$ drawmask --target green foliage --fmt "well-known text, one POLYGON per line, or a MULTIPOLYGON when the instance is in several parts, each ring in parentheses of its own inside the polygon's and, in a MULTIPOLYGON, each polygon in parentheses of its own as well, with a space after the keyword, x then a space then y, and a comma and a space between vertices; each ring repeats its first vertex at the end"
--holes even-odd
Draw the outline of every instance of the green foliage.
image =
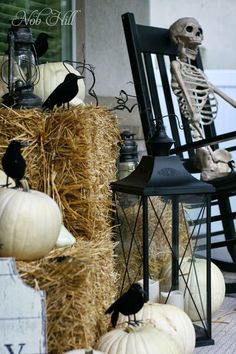
POLYGON ((66 26, 59 20, 53 25, 49 25, 46 20, 48 18, 50 11, 49 9, 60 11, 64 13, 70 9, 70 1, 66 1, 67 8, 61 6, 61 0, 37 0, 33 1, 21 0, 17 0, 7 3, 2 0, 0 0, 0 55, 3 55, 8 46, 7 41, 7 32, 10 26, 11 21, 18 15, 18 17, 26 16, 27 19, 31 18, 35 22, 30 24, 34 40, 40 32, 45 32, 52 36, 49 40, 49 48, 44 57, 40 58, 40 63, 46 62, 61 61, 63 59, 71 60, 71 37, 72 25, 66 26), (37 15, 41 10, 42 12, 38 18, 40 23, 37 24, 37 15), (67 46, 62 45, 62 37, 67 46), (63 53, 65 47, 67 53, 63 53))

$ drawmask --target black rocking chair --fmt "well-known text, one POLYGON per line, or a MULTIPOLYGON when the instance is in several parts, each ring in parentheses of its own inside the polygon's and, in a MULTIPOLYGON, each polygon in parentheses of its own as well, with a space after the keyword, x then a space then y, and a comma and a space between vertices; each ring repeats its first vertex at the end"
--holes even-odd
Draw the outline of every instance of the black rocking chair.
MULTIPOLYGON (((123 25, 136 94, 145 141, 146 141, 156 132, 156 122, 161 119, 168 131, 168 135, 171 135, 175 142, 174 146, 171 150, 171 154, 178 154, 182 160, 186 169, 192 174, 201 172, 196 167, 194 163, 195 149, 203 146, 210 145, 213 150, 219 148, 219 144, 224 142, 224 149, 231 152, 236 150, 236 144, 225 147, 225 143, 236 138, 236 131, 229 132, 224 134, 217 134, 214 122, 209 125, 204 126, 206 139, 199 141, 193 141, 190 129, 187 120, 181 117, 176 98, 171 91, 169 69, 171 61, 176 59, 177 55, 177 47, 169 40, 169 29, 158 28, 136 24, 133 13, 126 13, 122 15, 123 25), (183 127, 181 131, 180 125, 183 127)), ((233 210, 232 201, 233 197, 236 196, 236 173, 233 172, 225 177, 218 178, 209 182, 215 186, 216 190, 212 197, 212 216, 211 220, 212 230, 211 236, 212 260, 222 271, 231 272, 236 272, 236 236, 235 227, 236 211, 233 210), (222 252, 222 250, 227 251, 226 257, 220 257, 222 252)), ((236 282, 226 283, 226 293, 232 293, 236 292, 236 282)), ((200 54, 198 53, 197 57, 193 64, 203 70, 200 54)))

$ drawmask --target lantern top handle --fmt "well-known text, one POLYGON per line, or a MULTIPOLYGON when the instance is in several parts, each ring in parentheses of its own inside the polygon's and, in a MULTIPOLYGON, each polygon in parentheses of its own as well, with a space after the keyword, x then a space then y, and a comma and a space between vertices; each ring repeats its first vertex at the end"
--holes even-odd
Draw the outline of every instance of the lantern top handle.
POLYGON ((19 18, 20 19, 15 19, 10 22, 12 24, 11 25, 8 31, 8 35, 9 37, 12 32, 14 35, 14 42, 17 43, 27 43, 30 45, 34 43, 31 29, 28 23, 23 19, 19 18))
POLYGON ((29 28, 29 26, 30 28, 29 23, 26 22, 25 19, 21 18, 17 18, 17 19, 10 20, 11 27, 12 29, 21 27, 25 27, 29 28))
POLYGON ((172 138, 168 137, 162 120, 157 120, 156 125, 156 130, 154 134, 147 140, 147 145, 150 152, 153 156, 169 156, 170 154, 170 149, 174 141, 172 138))

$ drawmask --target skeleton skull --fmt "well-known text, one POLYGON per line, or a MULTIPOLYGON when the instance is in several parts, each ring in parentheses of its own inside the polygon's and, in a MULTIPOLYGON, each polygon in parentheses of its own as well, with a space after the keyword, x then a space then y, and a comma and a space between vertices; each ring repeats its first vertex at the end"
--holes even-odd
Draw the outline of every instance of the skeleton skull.
POLYGON ((198 46, 201 45, 203 38, 203 33, 202 29, 197 20, 191 17, 185 17, 179 19, 172 24, 169 29, 170 33, 170 37, 172 41, 178 45, 179 56, 183 57, 187 57, 191 59, 195 59, 197 52, 198 46))

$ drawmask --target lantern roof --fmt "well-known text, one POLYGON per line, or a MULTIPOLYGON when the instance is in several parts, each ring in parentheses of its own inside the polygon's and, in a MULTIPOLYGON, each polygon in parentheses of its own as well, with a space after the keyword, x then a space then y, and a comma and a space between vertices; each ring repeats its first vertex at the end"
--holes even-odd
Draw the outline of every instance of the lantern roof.
POLYGON ((198 194, 213 193, 216 189, 210 184, 199 180, 190 174, 184 167, 179 157, 177 156, 144 156, 135 170, 131 174, 124 178, 111 183, 111 189, 114 191, 145 196, 154 196, 190 194, 198 194))

